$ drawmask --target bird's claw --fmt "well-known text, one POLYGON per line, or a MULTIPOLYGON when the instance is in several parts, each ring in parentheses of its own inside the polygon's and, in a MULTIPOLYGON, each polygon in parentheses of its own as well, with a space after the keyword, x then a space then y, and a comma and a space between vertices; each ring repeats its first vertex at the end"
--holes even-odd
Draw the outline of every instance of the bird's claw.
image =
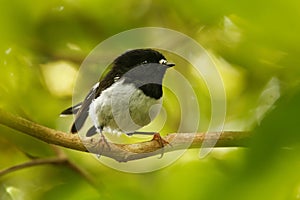
POLYGON ((163 139, 159 133, 155 133, 153 136, 153 137, 151 141, 157 141, 159 144, 161 148, 161 157, 160 155, 159 159, 163 157, 164 153, 164 148, 167 144, 168 145, 172 146, 169 142, 163 139))
POLYGON ((100 158, 104 150, 107 149, 108 151, 111 150, 110 144, 109 143, 106 139, 104 135, 101 133, 100 134, 100 138, 98 143, 99 147, 99 148, 98 152, 97 157, 100 158))

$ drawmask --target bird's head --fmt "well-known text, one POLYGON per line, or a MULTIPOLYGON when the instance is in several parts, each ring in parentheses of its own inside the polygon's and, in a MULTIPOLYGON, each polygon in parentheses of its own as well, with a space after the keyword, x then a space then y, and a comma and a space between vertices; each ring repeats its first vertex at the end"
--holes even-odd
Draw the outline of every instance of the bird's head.
POLYGON ((116 58, 113 63, 113 69, 114 69, 120 72, 119 73, 123 74, 136 67, 140 65, 149 64, 157 64, 161 65, 161 67, 166 69, 175 65, 176 64, 170 63, 168 63, 165 57, 159 52, 155 50, 151 49, 133 49, 135 50, 131 50, 127 51, 123 54, 116 58))

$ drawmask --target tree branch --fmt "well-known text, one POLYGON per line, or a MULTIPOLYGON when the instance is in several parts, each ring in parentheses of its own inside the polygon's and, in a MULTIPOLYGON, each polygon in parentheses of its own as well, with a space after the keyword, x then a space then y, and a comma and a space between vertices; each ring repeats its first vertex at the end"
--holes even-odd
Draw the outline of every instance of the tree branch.
POLYGON ((30 161, 20 164, 13 166, 3 170, 0 170, 0 176, 2 176, 9 173, 22 169, 23 169, 34 166, 49 164, 62 164, 68 161, 67 160, 66 158, 52 157, 54 158, 44 158, 34 159, 30 161))
POLYGON ((37 158, 20 164, 12 166, 2 170, 0 170, 0 177, 13 172, 27 168, 31 167, 36 166, 51 164, 63 165, 70 168, 71 169, 80 175, 84 178, 85 178, 87 182, 96 187, 96 183, 95 182, 89 174, 82 170, 76 165, 71 162, 65 155, 61 153, 62 154, 55 156, 57 157, 43 158, 37 158))
MULTIPOLYGON (((131 144, 119 144, 109 143, 109 148, 107 145, 103 145, 93 138, 88 138, 82 139, 76 134, 70 134, 43 126, 7 112, 0 108, 0 124, 4 125, 20 132, 31 136, 50 144, 53 144, 75 150, 95 153, 112 158, 120 162, 124 162, 144 158, 162 153, 162 149, 160 143, 156 140, 149 141, 131 144)), ((163 152, 168 152, 181 149, 194 148, 200 148, 204 140, 209 143, 217 141, 214 147, 232 147, 245 146, 251 136, 251 132, 238 132, 229 131, 220 133, 215 132, 207 133, 172 133, 162 138, 171 144, 163 147, 163 152)))

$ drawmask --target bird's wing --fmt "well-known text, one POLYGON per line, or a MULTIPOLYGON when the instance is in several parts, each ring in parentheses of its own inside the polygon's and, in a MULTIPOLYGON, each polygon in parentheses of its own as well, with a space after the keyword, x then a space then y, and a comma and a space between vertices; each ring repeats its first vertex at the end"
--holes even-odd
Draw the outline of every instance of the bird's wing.
POLYGON ((97 130, 95 126, 91 126, 93 127, 89 127, 91 128, 87 131, 86 136, 89 137, 90 137, 96 134, 97 132, 97 130))
POLYGON ((70 115, 77 114, 77 113, 81 107, 82 103, 81 101, 80 103, 79 103, 74 106, 70 107, 65 110, 61 112, 60 116, 70 115))
MULTIPOLYGON (((96 83, 85 98, 81 105, 77 112, 76 110, 76 115, 75 120, 71 128, 71 132, 74 133, 78 132, 82 127, 88 116, 89 107, 92 102, 97 96, 96 96, 99 91, 99 83, 100 82, 96 83)), ((68 111, 68 110, 69 109, 65 110, 68 111)), ((73 113, 75 114, 74 111, 73 113)), ((77 105, 79 105, 78 103, 77 105)), ((74 107, 76 107, 75 105, 74 107)))

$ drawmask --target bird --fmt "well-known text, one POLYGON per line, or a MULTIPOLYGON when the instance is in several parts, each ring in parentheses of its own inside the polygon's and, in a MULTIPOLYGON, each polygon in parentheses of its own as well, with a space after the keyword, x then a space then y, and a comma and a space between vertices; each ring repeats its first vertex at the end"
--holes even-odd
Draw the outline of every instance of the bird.
POLYGON ((61 112, 61 115, 75 115, 75 119, 71 127, 70 132, 74 134, 79 132, 89 116, 93 124, 86 133, 87 138, 99 133, 105 144, 109 146, 102 132, 113 134, 126 134, 130 136, 134 134, 143 134, 154 135, 153 138, 158 138, 159 143, 163 146, 168 142, 162 139, 158 133, 152 132, 138 132, 138 130, 151 122, 155 116, 159 113, 159 109, 152 109, 154 105, 161 105, 161 100, 163 95, 162 82, 167 70, 176 64, 168 62, 164 55, 158 51, 150 48, 138 49, 129 50, 120 55, 112 62, 112 66, 109 72, 95 84, 86 96, 83 101, 61 112))

